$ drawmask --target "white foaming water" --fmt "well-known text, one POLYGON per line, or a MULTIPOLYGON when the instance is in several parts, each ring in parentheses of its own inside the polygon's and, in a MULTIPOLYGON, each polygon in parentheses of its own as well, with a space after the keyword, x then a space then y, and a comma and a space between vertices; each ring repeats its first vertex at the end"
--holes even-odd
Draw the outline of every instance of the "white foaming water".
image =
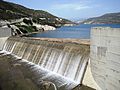
POLYGON ((53 73, 56 76, 62 77, 64 80, 64 78, 69 81, 72 82, 77 83, 81 83, 84 72, 86 65, 87 62, 89 57, 89 46, 85 45, 70 44, 66 43, 56 42, 48 41, 38 40, 34 40, 26 38, 9 38, 6 43, 3 49, 5 51, 10 54, 10 53, 14 55, 18 58, 21 59, 26 60, 35 64, 37 64, 37 69, 38 67, 38 66, 43 70, 49 72, 49 74, 44 77, 42 77, 43 79, 48 77, 51 76, 51 78, 53 73))

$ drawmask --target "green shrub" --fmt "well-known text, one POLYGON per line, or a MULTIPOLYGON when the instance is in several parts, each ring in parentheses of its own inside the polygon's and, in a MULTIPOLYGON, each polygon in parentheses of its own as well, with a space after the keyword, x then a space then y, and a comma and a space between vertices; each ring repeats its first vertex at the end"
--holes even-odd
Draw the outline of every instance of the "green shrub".
POLYGON ((31 20, 23 19, 23 22, 27 24, 28 25, 33 25, 32 21, 31 20))

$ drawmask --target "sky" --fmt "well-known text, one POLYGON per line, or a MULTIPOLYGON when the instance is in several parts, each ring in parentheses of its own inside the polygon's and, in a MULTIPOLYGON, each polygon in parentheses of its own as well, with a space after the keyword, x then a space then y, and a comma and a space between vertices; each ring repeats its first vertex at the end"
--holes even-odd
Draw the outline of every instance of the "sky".
POLYGON ((120 0, 6 0, 4 1, 8 1, 16 3, 32 9, 40 10, 44 10, 49 12, 53 14, 54 15, 64 18, 69 19, 79 19, 93 17, 101 16, 102 15, 108 13, 120 12, 120 0))

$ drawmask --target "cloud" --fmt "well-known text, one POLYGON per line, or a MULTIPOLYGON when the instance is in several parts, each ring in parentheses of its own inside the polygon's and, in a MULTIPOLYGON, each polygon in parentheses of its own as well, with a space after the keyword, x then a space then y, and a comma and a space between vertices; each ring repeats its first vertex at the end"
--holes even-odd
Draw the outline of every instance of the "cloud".
POLYGON ((76 4, 78 3, 69 3, 65 4, 56 4, 52 6, 52 9, 57 9, 62 10, 60 9, 73 10, 81 10, 91 8, 91 7, 80 3, 76 4))

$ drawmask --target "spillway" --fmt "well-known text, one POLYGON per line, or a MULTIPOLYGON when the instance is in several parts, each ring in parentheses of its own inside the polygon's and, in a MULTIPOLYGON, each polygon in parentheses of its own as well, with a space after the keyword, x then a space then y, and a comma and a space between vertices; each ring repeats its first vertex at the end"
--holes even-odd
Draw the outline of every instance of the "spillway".
MULTIPOLYGON (((88 43, 74 42, 67 41, 63 40, 45 39, 35 38, 29 38, 11 37, 9 38, 8 38, 3 48, 3 52, 5 52, 10 53, 10 54, 18 57, 22 59, 35 64, 44 71, 50 73, 48 72, 53 73, 53 75, 51 74, 41 77, 42 79, 47 78, 45 79, 50 79, 50 77, 54 78, 54 77, 58 76, 66 79, 67 80, 72 82, 72 81, 78 84, 81 84, 82 82, 83 77, 85 70, 89 57, 89 45, 88 43), (55 74, 56 76, 54 76, 55 74)), ((51 81, 54 83, 57 81, 51 81)), ((61 78, 56 78, 57 80, 61 78)))

